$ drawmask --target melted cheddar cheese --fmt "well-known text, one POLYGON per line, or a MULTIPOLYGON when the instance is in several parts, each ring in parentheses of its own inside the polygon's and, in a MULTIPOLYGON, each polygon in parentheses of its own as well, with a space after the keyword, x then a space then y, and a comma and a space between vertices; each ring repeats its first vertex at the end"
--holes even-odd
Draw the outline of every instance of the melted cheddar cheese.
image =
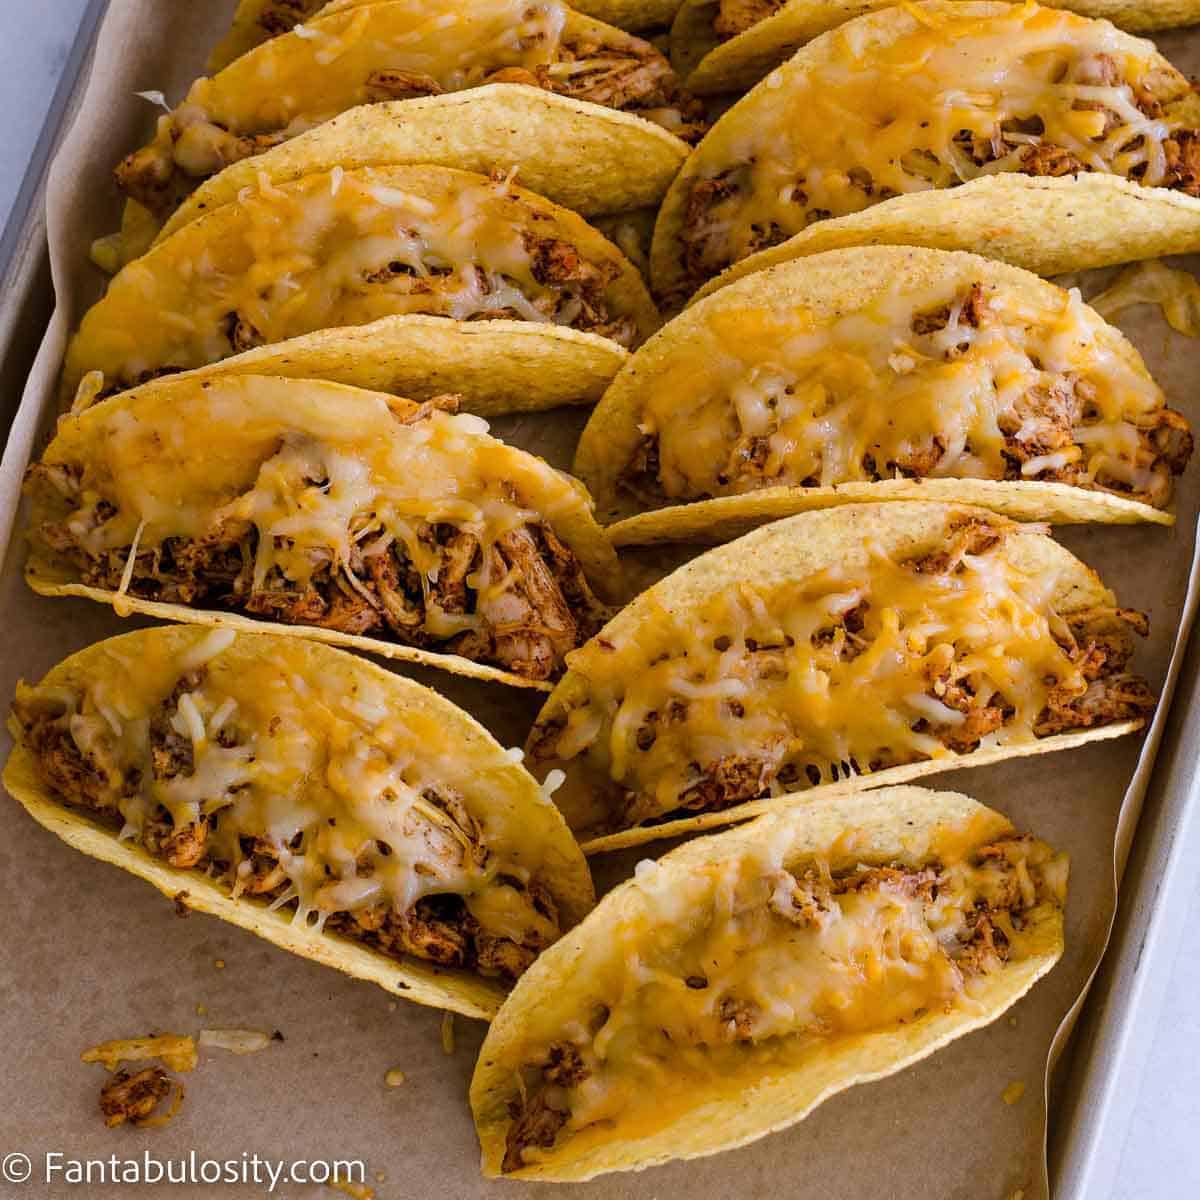
POLYGON ((609 587, 616 558, 590 516, 591 500, 577 482, 535 457, 488 437, 483 420, 332 385, 248 377, 207 382, 167 381, 126 401, 110 401, 66 422, 42 463, 31 469, 35 558, 67 564, 72 575, 105 590, 193 605, 236 608, 297 624, 319 624, 346 607, 371 620, 354 628, 428 647, 478 633, 483 642, 472 653, 535 675, 514 641, 510 653, 500 645, 523 630, 539 645, 550 622, 554 655, 536 655, 544 679, 600 611, 585 578, 609 587), (316 601, 322 591, 333 608, 288 613, 293 602, 316 601), (547 531, 562 540, 550 558, 531 540, 547 531))
POLYGON ((159 120, 154 141, 123 160, 116 172, 121 189, 159 219, 165 217, 198 181, 360 105, 461 91, 487 83, 519 83, 623 111, 631 110, 678 133, 691 133, 673 72, 664 58, 651 44, 573 13, 558 0, 386 0, 329 5, 309 21, 244 54, 215 75, 195 81, 181 105, 159 120))
POLYGON ((798 302, 790 308, 744 303, 714 309, 638 378, 637 409, 630 418, 655 447, 654 470, 636 469, 642 449, 619 483, 650 506, 747 493, 772 486, 829 487, 852 481, 912 477, 1054 480, 1166 504, 1172 492, 1172 468, 1151 438, 1163 418, 1165 398, 1153 380, 1074 291, 1045 294, 993 284, 964 286, 954 278, 917 287, 900 277, 881 281, 879 291, 862 307, 814 315, 798 302))
POLYGON ((467 7, 430 3, 426 0, 389 0, 385 3, 351 4, 285 32, 275 44, 241 58, 214 77, 197 79, 178 109, 159 120, 157 140, 184 172, 201 178, 223 167, 220 130, 247 136, 275 133, 282 137, 294 136, 353 107, 394 96, 382 90, 389 76, 408 75, 414 85, 427 80, 435 90, 454 91, 476 86, 499 68, 533 68, 554 61, 567 18, 567 6, 555 0, 475 0, 467 7))
POLYGON ((698 152, 684 237, 684 264, 700 280, 823 219, 851 214, 902 193, 944 188, 1000 171, 1060 175, 1083 171, 1109 172, 1152 186, 1178 186, 1175 135, 1195 123, 1179 104, 1191 93, 1186 79, 1157 56, 1151 43, 1135 41, 1106 23, 1030 3, 994 6, 928 3, 908 5, 851 22, 823 38, 817 67, 801 71, 786 67, 764 80, 709 139, 717 149, 698 152))
MULTIPOLYGON (((502 768, 464 750, 462 725, 428 702, 404 704, 387 676, 354 668, 354 660, 322 649, 326 669, 304 643, 272 638, 269 651, 241 651, 231 630, 192 636, 181 654, 177 638, 117 639, 90 663, 89 677, 19 687, 15 710, 31 728, 50 720, 110 785, 121 838, 153 845, 156 827, 178 832, 204 826, 206 863, 238 895, 254 886, 258 854, 268 853, 280 878, 267 894, 276 907, 295 904, 295 920, 321 927, 333 913, 357 913, 383 904, 405 913, 424 896, 460 895, 483 926, 501 936, 530 925, 551 941, 557 931, 527 903, 523 888, 553 856, 553 823, 491 799, 489 776, 502 768)), ((67 803, 85 803, 84 795, 59 794, 67 803)), ((49 744, 43 726, 38 750, 49 744)))
POLYGON ((274 187, 262 176, 259 187, 169 239, 147 257, 128 264, 85 318, 66 362, 70 385, 88 371, 101 371, 111 386, 126 387, 153 375, 203 366, 250 348, 318 330, 362 325, 387 316, 420 312, 464 321, 500 317, 589 329, 630 345, 646 332, 643 312, 630 312, 628 291, 613 285, 633 272, 619 253, 579 222, 566 225, 548 203, 503 183, 442 167, 335 170, 274 187), (549 265, 549 255, 568 259, 561 271, 549 265), (586 250, 570 240, 590 233, 586 250))
POLYGON ((858 1039, 897 1030, 932 1013, 979 1014, 990 979, 1013 963, 1041 952, 1046 923, 1059 920, 1066 896, 1067 860, 1040 841, 1012 836, 958 850, 949 842, 914 862, 859 862, 852 856, 853 829, 826 856, 791 858, 777 838, 682 873, 643 863, 633 887, 643 893, 576 968, 588 977, 591 1008, 562 1025, 559 1041, 525 1046, 520 1096, 509 1132, 505 1171, 546 1161, 571 1143, 651 1135, 737 1083, 799 1068, 826 1047, 858 1039))
POLYGON ((657 604, 635 628, 609 626, 567 660, 578 686, 564 689, 565 707, 549 706, 530 736, 530 751, 542 769, 562 769, 566 781, 555 797, 575 832, 621 830, 685 810, 709 811, 921 760, 948 759, 977 748, 1016 746, 1036 739, 1046 707, 1067 704, 1068 728, 1095 723, 1079 712, 1076 725, 1069 703, 1094 695, 1067 621, 1055 609, 1064 586, 1055 569, 1027 575, 1008 559, 1003 528, 977 524, 949 533, 909 561, 898 562, 868 542, 867 561, 833 565, 764 586, 748 578, 687 604, 657 604))

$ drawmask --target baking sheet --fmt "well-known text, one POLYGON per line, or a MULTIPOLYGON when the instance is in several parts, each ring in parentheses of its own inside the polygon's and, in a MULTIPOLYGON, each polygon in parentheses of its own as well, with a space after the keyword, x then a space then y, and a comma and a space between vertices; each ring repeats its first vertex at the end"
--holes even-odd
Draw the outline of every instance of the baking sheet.
MULTIPOLYGON (((182 920, 151 889, 59 844, 10 803, 0 808, 1 930, 10 967, 0 979, 0 1035, 11 1057, 9 1101, 0 1117, 0 1151, 30 1154, 36 1173, 21 1195, 79 1196, 78 1187, 38 1183, 46 1151, 81 1159, 152 1154, 167 1158, 360 1159, 376 1196, 521 1196, 547 1187, 481 1181, 465 1093, 483 1028, 459 1019, 455 1053, 442 1053, 439 1013, 395 1002, 379 989, 340 977, 199 915, 182 920), (104 1072, 77 1062, 78 1051, 100 1040, 164 1030, 193 1033, 205 1026, 279 1030, 285 1038, 260 1054, 239 1059, 216 1050, 203 1055, 180 1117, 164 1131, 105 1130, 95 1104, 104 1072), (393 1066, 406 1072, 405 1085, 389 1090, 382 1077, 393 1066)), ((1011 1015, 898 1077, 838 1096, 800 1126, 739 1152, 578 1186, 579 1193, 599 1197, 775 1195, 802 1197, 1034 1197, 1046 1194, 1044 1068, 1051 1042, 1097 962, 1114 911, 1114 847, 1119 829, 1122 861, 1140 802, 1140 787, 1121 805, 1142 745, 1126 740, 1046 759, 936 777, 931 785, 962 788, 1073 855, 1067 955, 1057 969, 1011 1015), (1027 1084, 1023 1099, 1009 1107, 1000 1092, 1017 1079, 1027 1084)), ((51 424, 55 375, 69 328, 103 285, 85 257, 91 238, 115 229, 120 206, 107 178, 112 165, 149 131, 156 112, 132 93, 159 88, 178 100, 228 16, 231 5, 180 0, 113 0, 97 48, 84 106, 48 181, 48 224, 59 309, 43 344, 0 473, 0 535, 9 524, 22 467, 51 424)), ((1172 530, 1138 527, 1061 530, 1061 539, 1119 588, 1122 603, 1150 610, 1154 629, 1138 665, 1157 684, 1164 680, 1185 603, 1200 496, 1200 464, 1180 489, 1180 523, 1172 530)), ((132 627, 94 605, 35 599, 19 580, 23 551, 18 537, 7 552, 0 586, 9 635, 0 648, 0 695, 90 641, 132 627)), ((1191 386, 1200 346, 1169 330, 1156 310, 1141 308, 1118 321, 1132 336, 1176 407, 1200 421, 1191 386)), ((411 672, 484 718, 507 744, 520 744, 538 703, 536 697, 438 674, 411 672)), ((496 422, 495 430, 564 464, 580 421, 578 413, 496 422)), ((1200 41, 1174 34, 1160 43, 1184 70, 1200 63, 1200 41)), ((263 1195, 266 1187, 171 1186, 171 1196, 263 1195)), ((602 888, 628 871, 645 849, 595 862, 602 888)), ((120 1184, 85 1189, 100 1200, 131 1194, 120 1184)), ((276 1195, 330 1196, 324 1188, 287 1186, 276 1195)), ((1089 294, 1107 281, 1099 276, 1079 280, 1089 294)))

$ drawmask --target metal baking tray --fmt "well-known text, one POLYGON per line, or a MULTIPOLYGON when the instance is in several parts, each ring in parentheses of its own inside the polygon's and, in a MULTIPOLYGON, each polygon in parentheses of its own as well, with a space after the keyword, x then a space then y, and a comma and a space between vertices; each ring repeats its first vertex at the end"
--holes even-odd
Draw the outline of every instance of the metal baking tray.
MULTIPOLYGON (((1082 1003, 1079 1020, 1061 1052, 1051 1080, 1048 1139, 1052 1192, 1065 1200, 1092 1200, 1110 1193, 1115 1164, 1111 1143, 1123 1141, 1122 1112, 1115 1089, 1128 1055, 1135 1018, 1146 990, 1155 948, 1167 916, 1164 903, 1187 873, 1182 858, 1182 833, 1195 809, 1200 778, 1200 646, 1194 638, 1182 662, 1176 693, 1135 835, 1119 857, 1121 892, 1110 946, 1082 1003)), ((109 0, 90 0, 10 217, 0 240, 0 426, 6 438, 53 307, 44 207, 46 175, 53 153, 79 104, 88 63, 109 0)), ((0 546, 13 531, 0 528, 0 546)))

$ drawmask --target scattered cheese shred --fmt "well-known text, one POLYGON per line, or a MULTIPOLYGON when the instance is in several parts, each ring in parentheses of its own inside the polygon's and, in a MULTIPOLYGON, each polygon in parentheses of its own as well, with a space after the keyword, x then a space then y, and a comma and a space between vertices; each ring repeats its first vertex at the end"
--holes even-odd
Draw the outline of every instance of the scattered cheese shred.
POLYGON ((406 1082, 406 1076, 403 1070, 399 1068, 392 1068, 385 1074, 385 1083, 390 1088, 398 1087, 402 1085, 406 1082))
POLYGON ((1124 270, 1113 284, 1091 301, 1092 307, 1109 320, 1129 308, 1142 304, 1158 305, 1171 328, 1189 337, 1200 337, 1200 281, 1187 271, 1171 268, 1160 260, 1151 260, 1133 264, 1124 270))
POLYGON ((157 106, 162 108, 169 113, 173 110, 166 100, 164 92, 160 90, 147 90, 133 93, 137 97, 143 99, 157 106))
POLYGON ((87 1063, 100 1063, 109 1071, 115 1071, 120 1063, 158 1059, 173 1071, 190 1072, 197 1066, 197 1044, 192 1037, 179 1035, 161 1035, 148 1037, 115 1040, 102 1043, 81 1053, 81 1061, 87 1063))
POLYGON ((1005 1104, 1011 1106, 1016 1105, 1022 1098, 1026 1088, 1025 1082, 1017 1080, 1011 1083, 1006 1087, 1002 1093, 1002 1098, 1005 1104))
POLYGON ((453 1055, 455 1048, 454 1014, 446 1010, 443 1015, 441 1026, 441 1039, 443 1051, 447 1055, 453 1055))
POLYGON ((267 1048, 271 1041, 270 1035, 261 1031, 240 1029, 203 1029, 199 1035, 199 1045, 208 1048, 223 1049, 239 1055, 257 1053, 267 1048))
POLYGON ((105 386, 105 378, 103 372, 96 370, 85 374, 79 385, 70 410, 72 415, 78 415, 88 409, 95 403, 105 386))
POLYGON ((140 542, 146 526, 144 518, 137 526, 124 567, 119 586, 113 601, 113 607, 118 616, 127 617, 132 614, 132 609, 124 598, 131 583, 140 542))

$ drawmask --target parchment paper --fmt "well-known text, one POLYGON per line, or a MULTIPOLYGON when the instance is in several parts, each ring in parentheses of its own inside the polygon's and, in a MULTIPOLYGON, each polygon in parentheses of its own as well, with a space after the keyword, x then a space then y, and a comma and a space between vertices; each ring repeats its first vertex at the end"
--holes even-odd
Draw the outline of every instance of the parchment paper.
MULTIPOLYGON (((119 1185, 82 1188, 37 1183, 46 1150, 77 1158, 188 1155, 225 1159, 255 1153, 275 1159, 365 1159, 378 1198, 546 1195, 553 1187, 483 1182, 465 1093, 484 1027, 458 1019, 456 1052, 442 1053, 438 1012, 397 1003, 377 988, 341 977, 203 916, 182 919, 144 884, 64 847, 7 800, 0 807, 0 929, 7 962, 0 978, 0 1043, 6 1050, 7 1095, 0 1109, 0 1153, 24 1152, 35 1160, 35 1180, 4 1195, 120 1197, 139 1194, 119 1185), (105 1130, 96 1104, 103 1071, 77 1062, 80 1051, 98 1041, 164 1030, 193 1033, 206 1026, 280 1030, 285 1039, 256 1056, 204 1053, 179 1119, 162 1131, 105 1130), (396 1066, 408 1076, 400 1088, 386 1088, 383 1075, 396 1066)), ((1144 743, 1128 739, 1049 758, 936 777, 930 783, 966 791, 1072 855, 1066 958, 1011 1015, 895 1078, 842 1094, 797 1127, 739 1152, 577 1186, 588 1197, 818 1197, 822 1200, 921 1196, 936 1200, 1028 1200, 1045 1195, 1045 1067, 1053 1040, 1099 960, 1114 910, 1117 838, 1123 863, 1150 768, 1146 760, 1127 796, 1144 743), (1009 1106, 1000 1095, 1015 1080, 1027 1084, 1023 1099, 1009 1106)), ((90 241, 116 228, 120 206, 108 172, 150 131, 156 112, 133 93, 158 88, 177 102, 228 19, 232 4, 177 0, 114 0, 99 39, 84 104, 50 175, 48 218, 58 309, 42 347, 0 473, 0 537, 11 523, 21 471, 52 425, 54 386, 67 332, 103 286, 86 257, 90 241)), ((1062 530, 1061 539, 1117 588, 1122 603, 1150 611, 1154 630, 1136 665, 1161 687, 1184 616, 1200 495, 1199 462, 1180 487, 1178 526, 1062 530)), ((18 535, 10 545, 0 582, 6 634, 0 647, 0 701, 6 705, 17 677, 38 678, 52 663, 92 641, 132 627, 96 605, 35 598, 19 579, 25 549, 18 535)), ((1200 422, 1193 385, 1200 345, 1170 331, 1156 310, 1141 307, 1122 320, 1176 407, 1200 422)), ((537 707, 537 697, 436 673, 412 672, 485 720, 506 744, 520 745, 537 707)), ((495 423, 495 431, 566 466, 581 415, 553 414, 495 423)), ((144 1187, 142 1194, 189 1198, 265 1194, 265 1190, 215 1186, 144 1187)), ((593 862, 601 889, 612 885, 653 847, 593 862)), ((1164 48, 1185 70, 1200 61, 1200 39, 1180 34, 1161 39, 1164 48)), ((332 1196, 321 1187, 283 1187, 277 1196, 332 1196)), ((642 557, 635 566, 649 575, 662 565, 642 557)), ((1089 295, 1107 279, 1079 280, 1089 295)))

